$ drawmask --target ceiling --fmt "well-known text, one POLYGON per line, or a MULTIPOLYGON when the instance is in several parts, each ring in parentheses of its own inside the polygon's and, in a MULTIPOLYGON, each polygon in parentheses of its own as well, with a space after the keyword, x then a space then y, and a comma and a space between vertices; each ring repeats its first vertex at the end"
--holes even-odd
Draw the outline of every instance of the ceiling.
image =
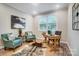
POLYGON ((6 3, 7 6, 17 9, 18 11, 26 13, 32 15, 46 12, 50 11, 54 11, 58 9, 68 8, 66 7, 68 7, 68 3, 6 3))

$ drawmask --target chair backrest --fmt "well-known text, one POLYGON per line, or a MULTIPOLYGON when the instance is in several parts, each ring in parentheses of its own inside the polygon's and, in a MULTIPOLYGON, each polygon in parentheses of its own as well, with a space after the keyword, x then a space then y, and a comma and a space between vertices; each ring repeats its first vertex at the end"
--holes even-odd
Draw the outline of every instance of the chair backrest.
POLYGON ((45 36, 46 34, 46 32, 43 32, 42 35, 45 36))
POLYGON ((9 34, 1 34, 1 37, 3 41, 9 40, 8 35, 9 34))
POLYGON ((28 34, 28 32, 25 32, 26 37, 28 34))
POLYGON ((42 34, 45 39, 47 37, 46 32, 43 32, 42 34))
POLYGON ((29 32, 25 32, 25 34, 29 35, 33 35, 33 34, 30 30, 29 32))
POLYGON ((13 33, 8 33, 6 34, 1 34, 1 37, 3 41, 9 40, 9 37, 8 36, 13 33))
POLYGON ((51 35, 52 35, 52 31, 48 30, 48 34, 51 35))
POLYGON ((55 31, 55 35, 61 35, 62 31, 55 31))

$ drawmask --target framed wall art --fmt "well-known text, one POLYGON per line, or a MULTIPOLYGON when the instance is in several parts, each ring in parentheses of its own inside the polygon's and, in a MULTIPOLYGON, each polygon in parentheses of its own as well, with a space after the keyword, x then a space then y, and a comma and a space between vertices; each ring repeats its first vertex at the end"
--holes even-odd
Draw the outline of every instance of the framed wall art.
POLYGON ((79 30, 79 3, 75 3, 72 8, 72 29, 75 30, 79 30))
POLYGON ((25 28, 25 18, 20 17, 12 15, 11 16, 11 29, 16 29, 21 28, 25 28))

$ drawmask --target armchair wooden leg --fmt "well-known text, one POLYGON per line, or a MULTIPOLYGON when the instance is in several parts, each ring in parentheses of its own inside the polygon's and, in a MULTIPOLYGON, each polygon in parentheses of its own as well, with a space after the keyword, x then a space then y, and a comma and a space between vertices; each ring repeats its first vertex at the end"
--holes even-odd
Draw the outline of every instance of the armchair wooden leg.
POLYGON ((24 43, 21 43, 21 47, 22 45, 24 43))
POLYGON ((4 47, 4 50, 6 50, 6 47, 4 47))
POLYGON ((13 52, 15 52, 15 48, 13 48, 13 52))
POLYGON ((60 48, 60 42, 59 40, 58 45, 60 48))

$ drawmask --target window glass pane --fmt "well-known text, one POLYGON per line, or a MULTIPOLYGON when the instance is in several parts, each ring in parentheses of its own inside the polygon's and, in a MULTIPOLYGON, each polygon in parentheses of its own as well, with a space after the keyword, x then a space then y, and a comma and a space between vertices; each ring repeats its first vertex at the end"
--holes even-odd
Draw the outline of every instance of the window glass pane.
POLYGON ((42 31, 46 31, 46 24, 40 24, 40 30, 42 31))
POLYGON ((46 31, 47 25, 47 21, 46 17, 42 16, 43 17, 40 17, 39 23, 40 27, 40 31, 46 31))
POLYGON ((39 20, 40 24, 46 24, 47 22, 46 16, 45 18, 44 16, 39 18, 41 19, 39 20))
POLYGON ((56 17, 54 16, 48 16, 48 30, 51 30, 52 32, 56 30, 56 17))
POLYGON ((48 18, 48 23, 56 23, 56 17, 54 16, 49 15, 48 18))

